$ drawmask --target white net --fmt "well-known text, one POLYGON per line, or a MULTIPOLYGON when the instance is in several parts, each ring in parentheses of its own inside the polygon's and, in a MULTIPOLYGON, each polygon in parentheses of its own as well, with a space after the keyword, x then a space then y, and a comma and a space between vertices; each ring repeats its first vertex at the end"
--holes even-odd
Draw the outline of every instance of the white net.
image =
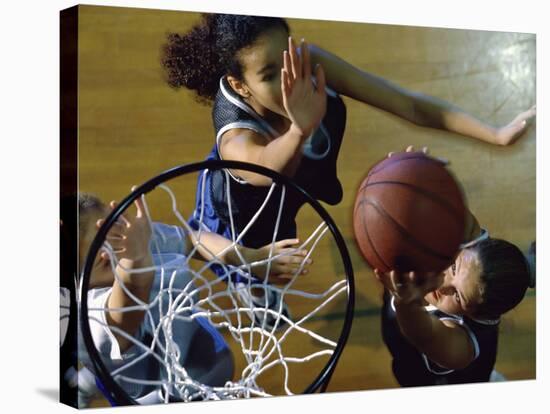
MULTIPOLYGON (((301 241, 290 248, 276 249, 276 238, 281 220, 285 212, 285 199, 289 190, 274 181, 262 205, 243 229, 238 232, 231 218, 231 239, 221 251, 214 252, 203 242, 208 230, 204 223, 205 209, 204 201, 196 211, 199 223, 198 230, 193 229, 185 218, 177 196, 185 185, 175 179, 170 187, 164 182, 146 195, 141 195, 150 227, 155 229, 160 226, 153 216, 153 210, 157 211, 163 222, 170 222, 168 229, 176 232, 183 240, 188 234, 192 242, 185 252, 166 252, 166 234, 153 230, 150 247, 154 259, 152 267, 123 270, 136 275, 155 273, 155 280, 149 300, 141 300, 123 282, 116 250, 106 240, 101 250, 108 254, 113 275, 127 296, 134 301, 132 306, 115 309, 92 299, 94 290, 88 292, 88 317, 95 346, 112 379, 132 398, 140 403, 229 399, 302 393, 326 367, 340 340, 348 303, 348 282, 338 247, 326 223, 312 208, 302 207, 297 222, 301 241), (254 225, 279 185, 278 216, 274 219, 272 243, 251 262, 243 253, 239 243, 247 233, 255 231, 254 225), (137 334, 132 335, 106 322, 105 313, 144 311, 143 322, 137 334), (275 265, 284 256, 291 256, 297 262, 283 284, 272 285, 269 278, 275 265), (97 330, 117 335, 130 342, 129 350, 119 355, 93 335, 97 330), (210 342, 195 341, 193 337, 206 329, 210 342), (229 251, 238 260, 231 265, 223 261, 229 251), (204 256, 206 251, 211 258, 207 261, 196 261, 197 254, 204 256), (210 268, 216 264, 222 271, 215 275, 210 268), (217 345, 208 345, 213 339, 217 345)), ((205 201, 205 177, 212 172, 205 169, 202 173, 201 200, 205 201)), ((227 195, 229 218, 233 217, 230 193, 227 195)), ((225 181, 233 179, 225 172, 225 181)))

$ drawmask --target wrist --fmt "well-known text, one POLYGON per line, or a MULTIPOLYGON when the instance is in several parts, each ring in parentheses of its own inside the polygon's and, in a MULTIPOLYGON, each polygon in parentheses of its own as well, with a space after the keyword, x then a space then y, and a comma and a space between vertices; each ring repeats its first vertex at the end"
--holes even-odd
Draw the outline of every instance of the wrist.
POLYGON ((124 283, 134 286, 144 286, 150 283, 150 281, 154 275, 154 271, 143 272, 137 270, 153 266, 152 258, 150 254, 149 254, 142 258, 136 259, 123 258, 119 260, 117 267, 117 273, 124 283))
POLYGON ((240 245, 236 245, 235 247, 230 249, 222 255, 218 257, 220 261, 228 265, 239 266, 243 264, 243 260, 240 258, 242 257, 246 263, 250 263, 256 260, 254 255, 255 249, 248 248, 244 246, 240 245))
POLYGON ((292 122, 289 129, 289 133, 293 136, 303 141, 307 139, 311 133, 311 131, 308 131, 302 128, 301 128, 293 122, 292 122))
MULTIPOLYGON (((260 249, 256 249, 250 248, 243 246, 239 246, 239 251, 244 259, 246 263, 252 263, 258 260, 259 260, 260 256, 259 253, 260 249)), ((240 259, 238 264, 242 263, 241 262, 240 259)))
POLYGON ((500 133, 500 128, 495 127, 487 125, 486 128, 485 132, 482 137, 483 140, 491 144, 501 145, 505 145, 505 144, 500 133))

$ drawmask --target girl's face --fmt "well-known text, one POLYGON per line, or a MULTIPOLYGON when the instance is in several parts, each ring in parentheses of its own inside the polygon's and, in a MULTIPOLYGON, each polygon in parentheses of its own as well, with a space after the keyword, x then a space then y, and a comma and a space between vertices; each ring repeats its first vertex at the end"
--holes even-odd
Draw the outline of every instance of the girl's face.
POLYGON ((246 88, 250 96, 246 98, 256 111, 265 116, 265 109, 287 118, 286 112, 283 107, 281 87, 281 70, 283 66, 283 53, 288 47, 288 32, 283 28, 276 27, 259 36, 255 43, 251 46, 240 51, 238 57, 243 67, 243 75, 246 88))
POLYGON ((480 278, 482 267, 477 252, 472 249, 462 250, 457 257, 453 265, 444 272, 444 282, 442 286, 436 290, 428 294, 425 298, 427 302, 435 306, 442 311, 447 313, 461 315, 473 315, 477 306, 481 301, 481 282, 480 278))

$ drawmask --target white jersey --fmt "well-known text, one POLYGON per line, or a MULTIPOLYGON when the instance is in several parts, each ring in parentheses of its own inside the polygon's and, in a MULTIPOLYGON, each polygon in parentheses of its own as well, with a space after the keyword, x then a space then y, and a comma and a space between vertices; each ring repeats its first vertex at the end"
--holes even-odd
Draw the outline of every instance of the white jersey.
MULTIPOLYGON (((135 336, 136 340, 147 345, 151 344, 151 340, 157 333, 157 342, 163 349, 166 345, 163 331, 156 329, 162 316, 166 314, 170 302, 175 300, 182 291, 190 292, 193 288, 192 277, 188 269, 185 253, 185 239, 182 228, 154 222, 150 245, 153 261, 157 269, 148 302, 153 305, 145 315, 143 322, 135 336)), ((131 397, 138 398, 148 392, 151 387, 125 380, 124 377, 158 381, 167 375, 158 359, 148 353, 145 347, 134 344, 122 353, 118 343, 107 323, 105 310, 112 288, 110 287, 90 289, 88 295, 89 318, 92 337, 104 363, 113 376, 115 369, 120 376, 117 380, 131 397)), ((185 361, 193 335, 200 328, 196 321, 186 321, 174 319, 169 327, 181 365, 185 361)), ((87 368, 92 366, 79 328, 79 359, 87 368)), ((157 347, 154 352, 163 360, 164 356, 157 347)))

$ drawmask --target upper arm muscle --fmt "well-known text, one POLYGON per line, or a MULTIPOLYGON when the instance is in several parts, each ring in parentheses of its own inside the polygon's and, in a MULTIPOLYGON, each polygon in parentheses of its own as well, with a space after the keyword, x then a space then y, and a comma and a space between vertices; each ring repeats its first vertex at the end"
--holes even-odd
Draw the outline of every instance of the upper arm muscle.
POLYGON ((474 346, 468 333, 465 328, 452 321, 442 321, 434 319, 432 328, 433 330, 433 340, 426 344, 421 351, 432 361, 443 367, 451 369, 461 369, 466 367, 473 361, 475 354, 474 346))
POLYGON ((325 72, 328 84, 337 92, 375 107, 389 112, 409 120, 414 119, 414 95, 409 91, 387 80, 366 71, 361 70, 329 52, 318 47, 311 45, 310 50, 313 65, 318 63, 321 64, 325 72))
MULTIPOLYGON (((231 129, 224 133, 220 142, 219 151, 223 160, 232 160, 246 162, 261 165, 261 157, 266 146, 269 142, 264 136, 250 129, 231 129)), ((242 170, 236 170, 232 173, 239 177, 254 185, 263 186, 271 184, 271 180, 262 175, 242 170)))

